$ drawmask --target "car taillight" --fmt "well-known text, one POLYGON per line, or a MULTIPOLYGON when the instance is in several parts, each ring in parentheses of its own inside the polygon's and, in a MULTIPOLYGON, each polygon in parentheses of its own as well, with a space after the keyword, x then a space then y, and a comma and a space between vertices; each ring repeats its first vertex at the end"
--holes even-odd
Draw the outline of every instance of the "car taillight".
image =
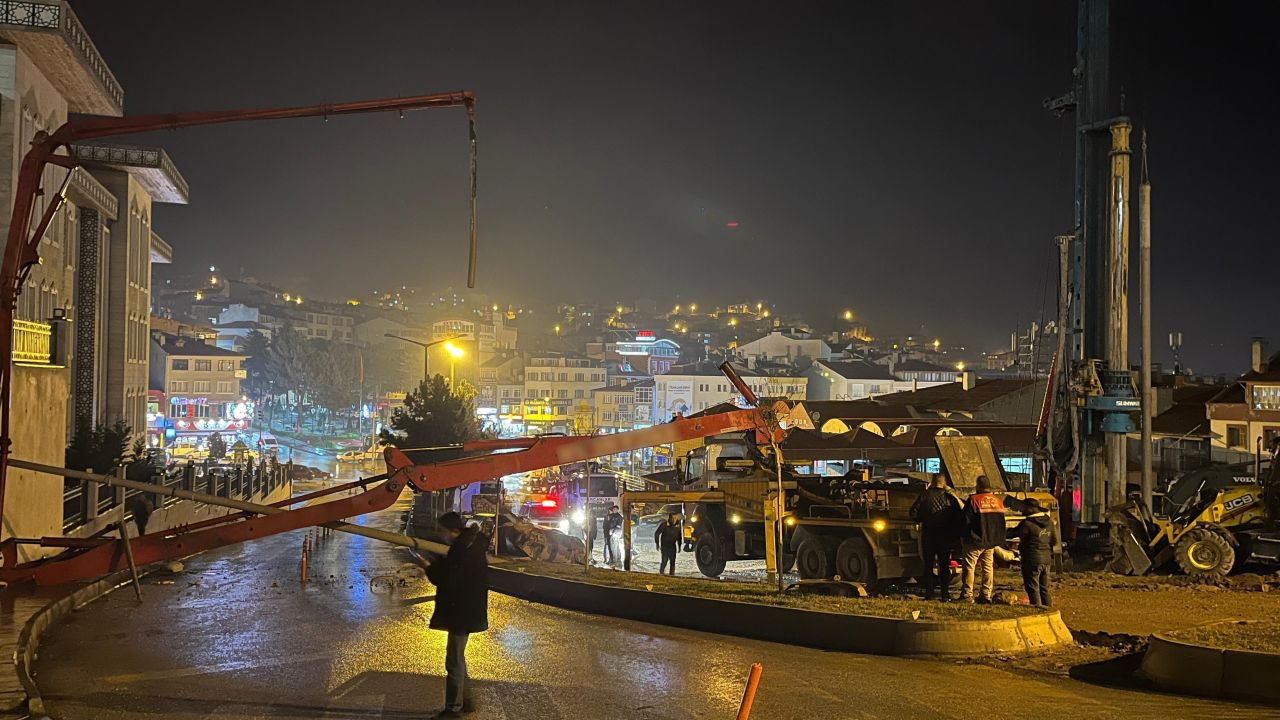
POLYGON ((541 507, 550 508, 554 508, 558 506, 558 501, 554 499, 545 499, 540 502, 541 507))

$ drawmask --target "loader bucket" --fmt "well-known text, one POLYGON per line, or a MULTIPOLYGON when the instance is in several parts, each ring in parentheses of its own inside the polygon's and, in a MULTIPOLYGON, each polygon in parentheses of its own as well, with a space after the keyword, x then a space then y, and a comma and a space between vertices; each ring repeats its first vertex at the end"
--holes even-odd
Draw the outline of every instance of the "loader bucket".
POLYGON ((1109 512, 1113 556, 1108 568, 1113 572, 1124 575, 1145 575, 1153 567, 1153 563, 1147 552, 1145 543, 1139 539, 1147 536, 1142 521, 1131 512, 1129 507, 1121 510, 1109 512))

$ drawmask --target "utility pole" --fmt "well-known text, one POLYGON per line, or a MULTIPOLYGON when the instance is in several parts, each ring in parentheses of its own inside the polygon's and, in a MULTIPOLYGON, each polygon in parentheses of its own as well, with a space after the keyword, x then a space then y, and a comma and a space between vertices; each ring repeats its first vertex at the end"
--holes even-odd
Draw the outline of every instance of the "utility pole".
POLYGON ((1148 175, 1146 134, 1144 129, 1141 144, 1141 183, 1139 188, 1141 331, 1141 349, 1142 443, 1142 500, 1149 513, 1152 509, 1154 485, 1153 466, 1152 426, 1154 411, 1154 399, 1152 390, 1151 267, 1151 225, 1150 212, 1151 186, 1148 175))

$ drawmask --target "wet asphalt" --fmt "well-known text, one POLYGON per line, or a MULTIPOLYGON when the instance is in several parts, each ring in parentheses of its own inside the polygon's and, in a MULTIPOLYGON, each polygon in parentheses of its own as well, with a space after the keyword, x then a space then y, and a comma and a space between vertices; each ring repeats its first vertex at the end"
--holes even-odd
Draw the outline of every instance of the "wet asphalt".
MULTIPOLYGON (((80 611, 48 635, 35 670, 53 718, 61 720, 115 720, 121 718, 423 718, 440 707, 443 694, 444 634, 427 629, 432 588, 410 566, 404 551, 366 538, 338 533, 317 542, 306 587, 300 584, 298 561, 304 533, 296 532, 203 554, 178 575, 156 574, 148 579, 140 606, 126 588, 80 611)), ((467 653, 480 707, 474 720, 734 719, 750 663, 763 662, 764 672, 752 719, 897 718, 1071 718, 1276 717, 1275 710, 1091 684, 1059 675, 977 664, 834 653, 688 631, 560 610, 491 594, 490 631, 473 637, 467 653)), ((408 492, 393 509, 360 520, 372 526, 400 530, 410 499, 408 492)))

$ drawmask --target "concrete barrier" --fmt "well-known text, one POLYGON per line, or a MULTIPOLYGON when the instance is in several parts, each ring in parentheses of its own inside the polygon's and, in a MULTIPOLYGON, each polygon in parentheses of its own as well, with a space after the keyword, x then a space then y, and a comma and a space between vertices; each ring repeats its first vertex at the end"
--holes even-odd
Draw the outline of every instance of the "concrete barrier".
POLYGON ((1070 633, 1057 610, 1009 619, 982 621, 923 621, 837 613, 715 599, 615 587, 527 573, 507 564, 490 566, 490 584, 493 590, 518 598, 579 611, 696 630, 829 650, 904 656, 919 655, 970 657, 1001 653, 1026 653, 1073 641, 1070 633))
POLYGON ((1220 697, 1280 705, 1280 686, 1275 681, 1280 675, 1280 654, 1254 652, 1210 647, 1179 640, 1164 634, 1156 634, 1151 636, 1140 667, 1141 673, 1163 690, 1209 697, 1220 697))

